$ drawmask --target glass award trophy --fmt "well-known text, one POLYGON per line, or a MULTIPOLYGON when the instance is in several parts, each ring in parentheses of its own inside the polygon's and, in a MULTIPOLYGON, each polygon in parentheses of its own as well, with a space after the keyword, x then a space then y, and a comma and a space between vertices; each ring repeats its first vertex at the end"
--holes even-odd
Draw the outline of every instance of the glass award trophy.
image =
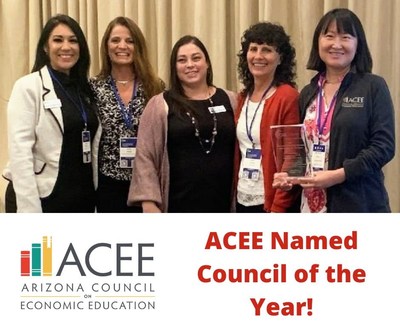
POLYGON ((306 159, 305 136, 305 129, 303 124, 296 124, 292 125, 276 125, 270 126, 271 131, 273 151, 274 155, 277 172, 286 172, 289 177, 301 177, 305 175, 306 169, 306 159))

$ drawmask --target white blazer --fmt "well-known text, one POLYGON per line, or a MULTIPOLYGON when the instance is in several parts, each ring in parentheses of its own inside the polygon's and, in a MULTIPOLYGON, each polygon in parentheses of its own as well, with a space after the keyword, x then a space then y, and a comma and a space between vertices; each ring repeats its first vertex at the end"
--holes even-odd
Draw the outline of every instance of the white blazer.
MULTIPOLYGON (((61 109, 57 105, 58 98, 54 90, 53 83, 46 65, 39 71, 27 75, 17 80, 14 85, 7 108, 8 116, 8 127, 9 171, 5 171, 4 176, 12 180, 16 195, 18 212, 42 212, 40 198, 49 196, 53 190, 58 174, 63 135, 63 121, 61 109)), ((98 147, 101 130, 100 124, 99 129, 94 137, 92 145, 92 159, 95 185, 97 186, 97 163, 98 147)))

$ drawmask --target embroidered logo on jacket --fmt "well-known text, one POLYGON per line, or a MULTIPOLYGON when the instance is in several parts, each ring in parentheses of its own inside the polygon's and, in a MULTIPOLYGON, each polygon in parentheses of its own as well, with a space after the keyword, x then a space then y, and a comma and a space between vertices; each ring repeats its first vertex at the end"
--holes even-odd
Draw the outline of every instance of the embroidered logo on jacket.
POLYGON ((342 107, 359 108, 363 108, 364 106, 364 97, 344 97, 342 101, 342 107))

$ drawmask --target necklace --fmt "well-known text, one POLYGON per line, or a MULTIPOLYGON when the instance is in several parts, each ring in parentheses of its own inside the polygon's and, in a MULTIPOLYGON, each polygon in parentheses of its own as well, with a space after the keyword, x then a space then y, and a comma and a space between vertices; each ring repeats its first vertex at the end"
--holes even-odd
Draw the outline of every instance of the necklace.
POLYGON ((201 137, 200 132, 198 120, 189 111, 186 112, 187 116, 191 119, 191 122, 195 130, 195 137, 197 138, 202 149, 206 154, 210 154, 214 145, 216 136, 218 132, 217 131, 217 124, 218 126, 216 114, 214 110, 214 105, 209 93, 208 101, 210 102, 211 106, 209 109, 212 115, 213 119, 213 127, 211 135, 211 137, 205 139, 201 137))
POLYGON ((325 84, 336 84, 341 83, 342 80, 333 81, 329 81, 327 80, 326 79, 325 84))
POLYGON ((118 80, 114 79, 116 83, 118 83, 124 85, 124 86, 128 83, 134 80, 134 78, 133 78, 129 80, 118 80))
POLYGON ((328 80, 327 76, 326 78, 326 73, 324 74, 325 78, 325 82, 323 83, 328 84, 333 84, 331 85, 337 84, 342 82, 344 78, 347 73, 347 71, 345 74, 335 78, 336 79, 330 80, 328 80))

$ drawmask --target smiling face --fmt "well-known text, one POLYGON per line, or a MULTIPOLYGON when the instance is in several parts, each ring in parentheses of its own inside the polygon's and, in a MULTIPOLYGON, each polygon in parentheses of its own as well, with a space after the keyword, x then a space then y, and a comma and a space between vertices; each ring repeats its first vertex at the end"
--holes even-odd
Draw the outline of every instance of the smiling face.
POLYGON ((108 54, 110 58, 111 64, 116 65, 123 65, 132 64, 134 61, 134 44, 132 36, 128 28, 122 25, 116 25, 112 30, 109 38, 107 43, 108 49, 108 54))
POLYGON ((79 58, 80 50, 78 40, 74 33, 67 25, 63 24, 59 24, 54 28, 49 37, 45 50, 49 57, 51 66, 54 70, 68 74, 69 74, 71 69, 77 62, 79 58))
POLYGON ((249 70, 255 79, 255 80, 260 79, 265 80, 269 79, 274 78, 275 72, 277 67, 281 62, 280 58, 280 54, 277 52, 276 47, 266 44, 259 44, 252 42, 249 46, 247 53, 247 62, 249 70))
POLYGON ((207 82, 207 76, 208 64, 205 56, 201 49, 193 43, 189 43, 180 47, 178 51, 177 56, 176 65, 177 75, 183 86, 195 86, 203 84, 207 82))
POLYGON ((339 33, 337 27, 335 20, 328 27, 326 33, 321 33, 318 45, 319 53, 321 60, 325 63, 327 70, 344 71, 349 70, 357 49, 357 38, 347 33, 339 33))

